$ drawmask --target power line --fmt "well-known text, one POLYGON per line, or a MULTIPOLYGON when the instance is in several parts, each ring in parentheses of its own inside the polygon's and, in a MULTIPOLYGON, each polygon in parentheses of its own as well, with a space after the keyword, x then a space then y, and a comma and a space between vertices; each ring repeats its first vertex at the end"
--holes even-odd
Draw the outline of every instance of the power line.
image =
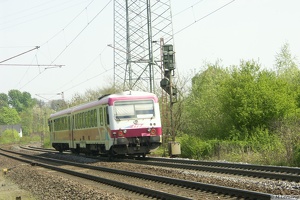
POLYGON ((179 33, 193 25, 198 22, 213 14, 229 5, 235 1, 236 0, 233 0, 229 2, 215 10, 204 16, 196 20, 192 23, 183 28, 178 31, 174 33, 174 35, 179 33))
MULTIPOLYGON (((61 6, 67 3, 67 2, 63 2, 65 3, 59 3, 59 5, 53 6, 49 8, 44 9, 32 14, 19 17, 11 20, 11 21, 16 20, 22 19, 21 20, 20 22, 16 22, 16 24, 8 26, 1 28, 0 29, 0 30, 4 30, 15 26, 20 25, 27 22, 37 20, 49 15, 59 12, 64 11, 62 10, 68 9, 72 7, 76 6, 80 4, 82 4, 82 2, 77 3, 72 5, 68 7, 65 7, 59 10, 57 10, 54 12, 52 12, 44 14, 45 13, 45 11, 49 10, 56 7, 61 6), (38 16, 36 17, 35 15, 38 13, 43 13, 43 15, 38 16), (26 20, 27 17, 31 17, 29 16, 33 16, 33 17, 30 18, 26 20)), ((0 23, 1 27, 4 24, 9 23, 9 20, 8 22, 0 23)), ((73 2, 72 0, 68 1, 69 2, 73 2)))
POLYGON ((55 34, 49 39, 44 43, 40 46, 43 46, 44 45, 53 39, 67 28, 85 11, 94 1, 95 0, 91 0, 93 1, 89 1, 91 2, 86 6, 85 7, 82 11, 73 18, 64 28, 55 34))
POLYGON ((78 84, 71 87, 65 90, 66 91, 70 90, 78 86, 91 80, 101 75, 102 75, 107 72, 112 70, 113 69, 115 68, 111 68, 94 76, 90 78, 85 80, 85 81, 78 83, 78 84))
MULTIPOLYGON (((51 66, 66 50, 80 35, 98 16, 111 2, 113 0, 110 0, 104 7, 104 8, 99 11, 87 24, 71 41, 70 43, 66 45, 66 46, 55 58, 51 63, 51 66)), ((69 26, 82 12, 86 10, 87 7, 91 5, 91 3, 95 0, 92 0, 82 11, 71 20, 72 21, 68 23, 65 28, 69 26)), ((21 89, 30 83, 34 80, 39 76, 44 73, 46 69, 50 69, 48 68, 46 68, 38 74, 32 79, 23 86, 19 89, 21 89)), ((64 31, 64 29, 61 30, 61 31, 56 34, 52 37, 45 43, 43 45, 47 43, 52 39, 57 36, 60 32, 64 31)))
POLYGON ((197 2, 185 9, 184 9, 181 11, 173 15, 173 17, 174 17, 186 11, 187 10, 191 9, 192 8, 196 5, 204 1, 205 0, 201 0, 197 2))
POLYGON ((70 44, 67 44, 65 48, 61 51, 51 63, 51 64, 55 62, 65 51, 81 34, 99 15, 103 12, 103 10, 113 1, 111 0, 91 19, 93 20, 90 20, 84 28, 71 40, 72 41, 68 43, 70 44))
MULTIPOLYGON (((96 56, 84 69, 69 81, 64 84, 64 85, 59 88, 60 89, 68 85, 69 84, 79 76, 83 74, 83 72, 84 72, 94 63, 96 59, 100 56, 100 60, 101 58, 101 56, 104 51, 107 47, 105 45, 105 47, 101 52, 101 53, 96 56)), ((107 71, 103 65, 101 62, 101 66, 107 71)))

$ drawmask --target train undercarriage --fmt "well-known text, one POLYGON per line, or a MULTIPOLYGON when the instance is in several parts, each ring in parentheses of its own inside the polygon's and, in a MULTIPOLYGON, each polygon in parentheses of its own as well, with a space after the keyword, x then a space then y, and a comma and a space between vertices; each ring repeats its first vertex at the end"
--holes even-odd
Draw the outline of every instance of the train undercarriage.
POLYGON ((160 137, 158 136, 156 137, 147 137, 125 138, 119 138, 115 139, 114 144, 107 151, 105 145, 106 144, 88 144, 82 145, 78 143, 75 148, 70 148, 68 143, 52 143, 53 148, 60 152, 69 150, 75 154, 83 153, 87 155, 100 155, 116 157, 119 156, 136 156, 140 157, 140 156, 144 157, 152 151, 158 148, 161 144, 160 137))

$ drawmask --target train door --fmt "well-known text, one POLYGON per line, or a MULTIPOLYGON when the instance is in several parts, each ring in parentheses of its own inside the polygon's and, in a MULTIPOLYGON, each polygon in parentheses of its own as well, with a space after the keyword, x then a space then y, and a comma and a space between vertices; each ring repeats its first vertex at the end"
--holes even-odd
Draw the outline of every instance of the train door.
POLYGON ((52 146, 52 141, 54 140, 53 127, 53 121, 54 120, 50 119, 49 118, 48 123, 50 134, 50 140, 52 146))
POLYGON ((75 121, 75 117, 76 116, 72 115, 70 117, 70 147, 68 148, 75 148, 74 139, 74 129, 75 121))
POLYGON ((106 106, 102 108, 103 110, 103 116, 105 131, 105 147, 107 151, 111 149, 109 148, 113 145, 113 141, 111 137, 110 136, 109 118, 108 106, 106 106))

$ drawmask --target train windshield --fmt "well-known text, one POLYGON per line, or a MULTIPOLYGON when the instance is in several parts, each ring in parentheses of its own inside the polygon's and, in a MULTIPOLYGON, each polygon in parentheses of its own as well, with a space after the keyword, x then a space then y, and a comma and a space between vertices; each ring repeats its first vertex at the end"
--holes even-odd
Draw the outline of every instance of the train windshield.
POLYGON ((121 120, 141 118, 150 118, 154 117, 154 104, 152 100, 138 100, 134 101, 116 101, 114 104, 114 115, 116 119, 117 120, 121 120))

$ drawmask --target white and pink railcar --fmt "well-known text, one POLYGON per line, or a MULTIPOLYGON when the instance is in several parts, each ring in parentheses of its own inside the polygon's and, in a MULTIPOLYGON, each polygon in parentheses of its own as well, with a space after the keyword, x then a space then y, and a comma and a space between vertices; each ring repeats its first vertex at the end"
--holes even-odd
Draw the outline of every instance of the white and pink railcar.
POLYGON ((50 139, 53 147, 57 150, 61 152, 65 150, 70 150, 75 153, 109 154, 110 155, 140 155, 144 156, 159 147, 162 141, 162 133, 159 106, 158 99, 156 95, 147 92, 127 91, 122 93, 107 95, 99 98, 98 100, 60 111, 51 115, 49 119, 50 139))

